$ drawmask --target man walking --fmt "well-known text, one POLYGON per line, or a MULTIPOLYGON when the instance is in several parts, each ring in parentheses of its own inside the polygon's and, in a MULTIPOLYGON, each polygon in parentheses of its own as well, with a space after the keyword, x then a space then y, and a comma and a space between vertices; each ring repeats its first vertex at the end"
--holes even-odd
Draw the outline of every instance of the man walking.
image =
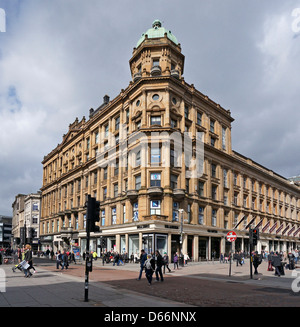
POLYGON ((155 272, 156 276, 156 281, 159 282, 159 275, 160 277, 161 282, 165 281, 164 280, 162 272, 163 259, 159 251, 157 249, 156 251, 156 268, 155 272))
POLYGON ((141 250, 140 261, 140 271, 139 276, 137 280, 141 280, 143 269, 144 271, 144 266, 145 262, 147 259, 147 255, 144 249, 141 250))

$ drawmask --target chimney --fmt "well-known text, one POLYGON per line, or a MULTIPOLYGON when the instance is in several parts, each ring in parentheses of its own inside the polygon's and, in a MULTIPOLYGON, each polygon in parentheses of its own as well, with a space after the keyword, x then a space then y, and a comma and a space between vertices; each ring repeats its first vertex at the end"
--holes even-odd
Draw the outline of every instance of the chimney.
POLYGON ((107 95, 106 94, 103 98, 103 100, 104 104, 108 104, 110 99, 111 98, 107 95))

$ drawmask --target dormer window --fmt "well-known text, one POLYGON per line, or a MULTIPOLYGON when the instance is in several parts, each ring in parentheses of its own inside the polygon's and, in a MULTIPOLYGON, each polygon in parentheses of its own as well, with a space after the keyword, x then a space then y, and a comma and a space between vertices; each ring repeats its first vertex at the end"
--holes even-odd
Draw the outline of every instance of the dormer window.
POLYGON ((153 67, 158 66, 159 66, 159 59, 153 59, 153 66, 152 64, 153 67))

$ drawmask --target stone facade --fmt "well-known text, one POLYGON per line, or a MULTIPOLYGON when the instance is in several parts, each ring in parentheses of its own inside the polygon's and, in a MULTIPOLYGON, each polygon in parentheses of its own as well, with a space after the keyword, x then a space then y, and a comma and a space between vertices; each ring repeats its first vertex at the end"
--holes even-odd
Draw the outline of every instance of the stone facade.
POLYGON ((226 242, 226 233, 234 228, 239 235, 234 248, 248 251, 249 240, 248 225, 260 227, 262 233, 257 250, 288 250, 299 246, 300 208, 300 188, 285 178, 232 150, 231 141, 231 124, 233 120, 231 113, 186 82, 183 77, 184 59, 180 45, 173 42, 165 32, 164 37, 156 38, 154 32, 150 38, 146 35, 138 47, 134 48, 132 57, 129 62, 132 79, 128 87, 112 100, 106 95, 100 108, 90 110, 89 118, 75 119, 62 141, 52 152, 45 156, 43 162, 42 211, 40 230, 43 249, 69 247, 73 245, 81 247, 81 253, 85 250, 86 199, 89 194, 101 202, 100 233, 92 234, 91 249, 100 252, 100 237, 106 241, 105 248, 134 254, 144 248, 149 252, 157 249, 173 254, 181 249, 196 261, 200 259, 211 259, 213 253, 228 252, 230 244, 226 242), (192 163, 198 164, 196 171, 192 163))

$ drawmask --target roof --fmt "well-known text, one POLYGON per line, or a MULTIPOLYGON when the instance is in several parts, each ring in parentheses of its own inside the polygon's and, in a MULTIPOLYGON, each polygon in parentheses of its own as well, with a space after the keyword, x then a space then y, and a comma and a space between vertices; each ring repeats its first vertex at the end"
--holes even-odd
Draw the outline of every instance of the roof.
POLYGON ((165 35, 166 32, 168 39, 169 39, 177 45, 178 45, 178 43, 177 38, 173 35, 171 31, 164 28, 162 25, 160 20, 154 20, 154 21, 152 24, 152 28, 148 29, 145 33, 144 32, 139 40, 138 39, 137 46, 135 47, 139 47, 139 46, 145 39, 146 34, 148 38, 148 39, 155 38, 163 38, 165 35))

